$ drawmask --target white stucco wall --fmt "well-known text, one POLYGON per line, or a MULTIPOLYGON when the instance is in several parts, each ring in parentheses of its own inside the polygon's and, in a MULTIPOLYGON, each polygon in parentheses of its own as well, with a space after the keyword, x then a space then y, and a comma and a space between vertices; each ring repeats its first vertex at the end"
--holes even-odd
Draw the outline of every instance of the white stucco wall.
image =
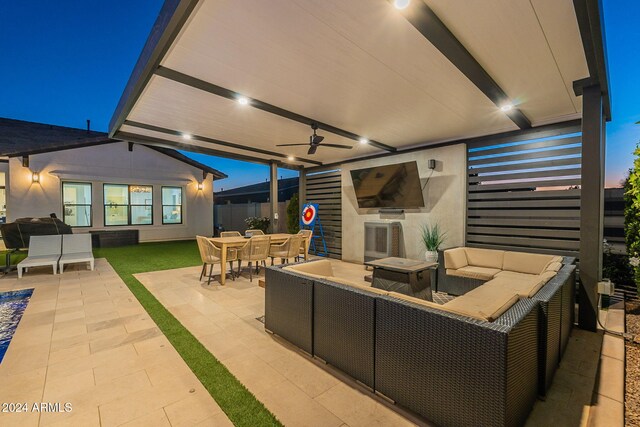
POLYGON ((453 145, 346 164, 342 164, 342 259, 351 262, 364 262, 364 223, 370 221, 378 222, 387 221, 401 221, 404 254, 406 258, 423 259, 425 251, 420 243, 420 230, 423 223, 437 224, 448 233, 443 247, 463 245, 466 202, 465 180, 466 166, 466 148, 464 144, 453 145), (350 170, 395 163, 407 162, 416 160, 422 185, 426 182, 427 177, 431 176, 423 192, 425 207, 421 209, 406 210, 403 215, 382 215, 375 209, 359 209, 350 174, 350 170), (432 175, 428 167, 428 159, 436 159, 437 165, 432 175))
POLYGON ((44 217, 54 212, 62 220, 62 181, 92 182, 92 228, 80 227, 73 231, 79 233, 94 230, 125 229, 140 229, 140 241, 187 239, 194 238, 196 234, 213 235, 213 181, 211 175, 206 178, 203 191, 197 190, 197 184, 202 181, 202 171, 185 163, 140 145, 135 145, 132 152, 128 151, 128 144, 123 142, 35 155, 30 156, 30 165, 28 169, 22 166, 22 158, 12 158, 9 162, 9 177, 7 184, 7 221, 22 217, 44 217), (153 225, 118 226, 104 227, 103 183, 142 185, 153 185, 153 225), (183 188, 183 224, 162 225, 161 186, 179 186, 183 188), (32 183, 32 171, 40 172, 40 183, 32 183))

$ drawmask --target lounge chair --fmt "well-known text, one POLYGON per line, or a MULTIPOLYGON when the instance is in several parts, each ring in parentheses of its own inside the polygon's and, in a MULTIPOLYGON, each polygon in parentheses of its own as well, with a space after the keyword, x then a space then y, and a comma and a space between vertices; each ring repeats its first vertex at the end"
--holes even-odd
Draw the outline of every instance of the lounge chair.
POLYGON ((75 263, 89 263, 90 270, 94 271, 94 258, 92 250, 91 234, 70 234, 68 235, 63 235, 62 242, 62 255, 59 261, 60 269, 60 273, 63 274, 64 265, 75 263))
POLYGON ((29 246, 27 258, 18 263, 17 268, 18 274, 18 278, 22 278, 23 271, 31 267, 44 266, 52 266, 54 276, 57 272, 57 267, 61 254, 61 235, 48 235, 44 236, 31 236, 29 246))

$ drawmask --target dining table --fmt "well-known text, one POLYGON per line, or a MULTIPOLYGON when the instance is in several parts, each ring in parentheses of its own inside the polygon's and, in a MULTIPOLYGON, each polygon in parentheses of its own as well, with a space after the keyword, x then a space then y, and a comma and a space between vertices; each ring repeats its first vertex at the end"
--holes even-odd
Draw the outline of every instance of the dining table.
MULTIPOLYGON (((241 248, 248 243, 249 239, 248 237, 238 236, 232 237, 213 237, 208 239, 221 250, 221 267, 220 284, 225 286, 227 267, 227 253, 229 248, 241 248)), ((273 234, 266 234, 271 237, 270 244, 280 244, 285 242, 290 237, 296 234, 280 233, 275 233, 273 234)), ((308 257, 309 243, 310 245, 309 239, 304 239, 304 258, 306 261, 308 257)))

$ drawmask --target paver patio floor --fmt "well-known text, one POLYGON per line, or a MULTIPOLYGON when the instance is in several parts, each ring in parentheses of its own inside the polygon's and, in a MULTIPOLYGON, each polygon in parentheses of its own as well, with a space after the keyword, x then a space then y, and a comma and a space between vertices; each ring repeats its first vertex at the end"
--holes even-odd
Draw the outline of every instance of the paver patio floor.
POLYGON ((33 294, 0 367, 0 402, 28 403, 29 413, 0 413, 0 426, 9 426, 152 426, 231 425, 228 419, 105 259, 97 259, 95 272, 72 267, 62 275, 52 275, 50 269, 33 269, 18 281, 15 272, 0 279, 0 291, 34 288, 33 294), (72 412, 33 412, 32 405, 39 402, 72 404, 72 412))
MULTIPOLYGON (((409 425, 420 421, 405 414, 401 415, 366 391, 354 386, 350 380, 333 375, 306 356, 264 331, 263 324, 255 319, 264 314, 264 289, 259 287, 255 276, 252 284, 245 276, 232 281, 228 278, 225 287, 214 281, 209 285, 199 281, 200 267, 192 267, 166 271, 145 273, 135 275, 236 377, 286 425, 409 425)), ((546 400, 537 402, 528 421, 527 426, 576 426, 585 425, 588 419, 602 342, 602 334, 574 329, 567 351, 546 400)), ((335 275, 364 283, 364 266, 332 260, 335 275)))
MULTIPOLYGON (((0 368, 0 402, 71 402, 74 411, 66 413, 0 413, 0 426, 71 425, 92 426, 145 425, 230 425, 229 421, 106 260, 99 259, 94 272, 76 268, 56 277, 46 270, 33 269, 20 281, 13 273, 0 279, 0 291, 34 288, 34 293, 0 368)), ((327 369, 266 332, 257 318, 264 314, 264 290, 244 276, 221 287, 216 280, 210 285, 198 280, 200 267, 137 274, 137 278, 285 425, 359 426, 364 425, 402 426, 420 423, 408 414, 396 411, 340 374, 327 369)), ((546 401, 537 402, 527 425, 584 425, 587 421, 603 335, 575 330, 546 401)), ((363 282, 363 266, 335 261, 333 267, 336 275, 363 282)))

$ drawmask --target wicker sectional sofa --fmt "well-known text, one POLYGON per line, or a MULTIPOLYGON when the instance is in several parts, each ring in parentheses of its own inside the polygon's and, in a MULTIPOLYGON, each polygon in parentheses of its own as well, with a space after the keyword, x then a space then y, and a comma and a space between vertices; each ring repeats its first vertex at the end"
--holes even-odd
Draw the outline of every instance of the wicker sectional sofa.
POLYGON ((287 266, 269 267, 266 272, 265 329, 285 339, 310 355, 336 367, 373 391, 439 425, 520 425, 524 423, 537 397, 548 387, 561 353, 563 297, 565 285, 570 282, 574 266, 565 265, 529 298, 509 290, 500 292, 490 286, 478 289, 443 306, 403 295, 385 292, 335 277, 329 261, 321 260, 287 266))

